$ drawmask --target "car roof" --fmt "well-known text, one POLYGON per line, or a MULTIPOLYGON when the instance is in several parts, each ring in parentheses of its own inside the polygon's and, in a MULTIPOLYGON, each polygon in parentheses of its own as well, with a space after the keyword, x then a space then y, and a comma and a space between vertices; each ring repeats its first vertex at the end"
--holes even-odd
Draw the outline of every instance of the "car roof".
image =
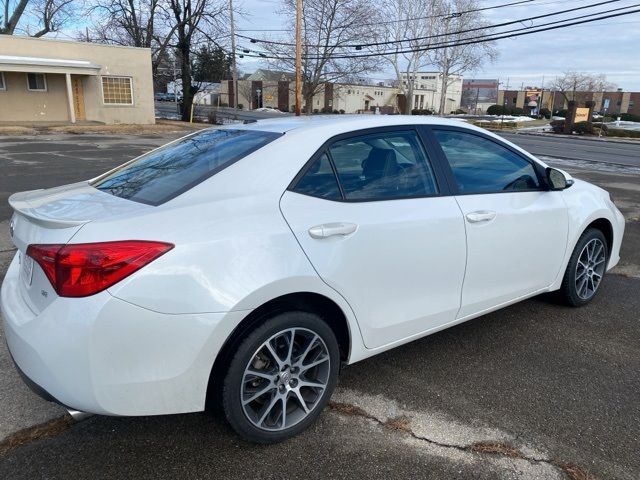
POLYGON ((383 115, 359 114, 335 114, 331 115, 317 115, 289 116, 282 118, 262 119, 252 123, 229 125, 224 128, 232 129, 255 130, 282 133, 288 132, 293 130, 302 131, 323 129, 327 127, 338 128, 346 132, 354 130, 376 127, 423 124, 432 125, 441 125, 465 127, 473 127, 458 119, 450 119, 434 116, 383 115))

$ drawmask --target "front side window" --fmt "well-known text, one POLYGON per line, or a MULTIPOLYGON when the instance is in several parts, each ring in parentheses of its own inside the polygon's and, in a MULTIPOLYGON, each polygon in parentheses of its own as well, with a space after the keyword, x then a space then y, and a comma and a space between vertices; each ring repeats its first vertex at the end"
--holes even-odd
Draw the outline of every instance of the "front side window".
POLYGON ((152 205, 157 205, 165 202, 186 191, 225 168, 274 140, 282 134, 277 133, 248 130, 219 129, 203 131, 148 153, 108 174, 97 179, 92 185, 98 189, 119 197, 152 205))
POLYGON ((474 134, 459 131, 433 130, 436 137, 450 166, 458 187, 459 192, 464 194, 530 190, 540 189, 539 181, 533 166, 530 162, 503 146, 493 141, 474 134))
POLYGON ((46 91, 47 88, 46 83, 46 78, 44 74, 38 73, 27 73, 27 87, 29 91, 46 91))
POLYGON ((132 82, 130 77, 110 77, 102 76, 103 103, 108 104, 131 105, 133 104, 132 90, 132 82))

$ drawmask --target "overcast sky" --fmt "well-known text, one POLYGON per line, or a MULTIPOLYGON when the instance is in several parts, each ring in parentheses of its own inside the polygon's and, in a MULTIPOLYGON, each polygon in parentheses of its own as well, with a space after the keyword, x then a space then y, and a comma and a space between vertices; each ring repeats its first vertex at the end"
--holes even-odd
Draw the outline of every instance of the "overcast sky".
MULTIPOLYGON (((495 63, 485 65, 482 70, 467 73, 464 78, 497 78, 506 84, 508 77, 511 88, 523 86, 541 86, 544 77, 545 86, 556 76, 569 69, 586 72, 606 74, 609 81, 628 91, 640 91, 640 12, 629 15, 557 30, 496 41, 496 47, 500 55, 495 63)), ((561 10, 598 3, 603 0, 536 0, 526 4, 485 11, 488 21, 495 24, 561 10)), ((237 30, 258 29, 281 29, 286 27, 284 20, 277 12, 281 7, 281 0, 235 0, 248 15, 236 19, 237 30)), ((538 20, 533 25, 636 4, 633 0, 622 0, 598 7, 538 20)), ((239 66, 243 72, 250 72, 263 65, 256 59, 239 59, 239 66)), ((286 38, 286 32, 253 32, 243 31, 245 35, 263 38, 268 35, 272 38, 286 38)), ((393 78, 393 74, 388 69, 370 74, 373 79, 393 78)), ((515 0, 484 0, 480 2, 483 6, 493 6, 512 2, 515 0)), ((519 24, 503 27, 498 30, 513 29, 523 26, 531 26, 533 22, 527 22, 523 25, 519 24)))

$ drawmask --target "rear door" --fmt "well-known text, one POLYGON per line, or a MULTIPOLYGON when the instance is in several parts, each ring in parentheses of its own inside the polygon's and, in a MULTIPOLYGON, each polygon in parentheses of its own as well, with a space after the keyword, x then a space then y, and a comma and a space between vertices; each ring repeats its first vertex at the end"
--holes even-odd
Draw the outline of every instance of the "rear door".
POLYGON ((544 186, 540 170, 531 160, 505 144, 483 134, 461 129, 439 127, 432 130, 435 144, 440 146, 447 172, 465 221, 467 241, 467 265, 462 295, 462 303, 459 318, 486 310, 548 287, 558 275, 565 253, 568 230, 568 212, 560 191, 547 191, 544 186))
POLYGON ((367 347, 374 348, 418 334, 454 321, 460 305, 460 297, 465 265, 466 245, 464 225, 458 205, 448 191, 437 165, 432 164, 418 132, 409 127, 372 130, 339 137, 328 143, 304 168, 281 199, 281 210, 299 242, 321 278, 345 297, 355 311, 367 347))

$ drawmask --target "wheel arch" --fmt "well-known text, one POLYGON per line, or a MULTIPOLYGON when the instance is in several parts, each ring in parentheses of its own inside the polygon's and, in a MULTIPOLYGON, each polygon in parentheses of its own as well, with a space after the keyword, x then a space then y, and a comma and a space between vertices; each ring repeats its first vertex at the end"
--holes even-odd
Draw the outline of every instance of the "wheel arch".
POLYGON ((330 327, 336 336, 340 351, 340 358, 343 363, 348 362, 353 344, 353 332, 350 326, 347 316, 341 307, 333 299, 315 292, 301 291, 282 295, 267 301, 253 310, 233 329, 217 355, 210 373, 207 388, 206 404, 210 406, 218 398, 219 390, 218 386, 228 367, 233 353, 246 334, 261 324, 269 318, 280 313, 295 310, 318 314, 330 327))
POLYGON ((610 220, 604 217, 600 217, 592 221, 583 229, 578 238, 586 231, 591 228, 594 228, 601 231, 605 237, 607 244, 607 258, 609 258, 613 247, 614 235, 613 226, 610 220))

